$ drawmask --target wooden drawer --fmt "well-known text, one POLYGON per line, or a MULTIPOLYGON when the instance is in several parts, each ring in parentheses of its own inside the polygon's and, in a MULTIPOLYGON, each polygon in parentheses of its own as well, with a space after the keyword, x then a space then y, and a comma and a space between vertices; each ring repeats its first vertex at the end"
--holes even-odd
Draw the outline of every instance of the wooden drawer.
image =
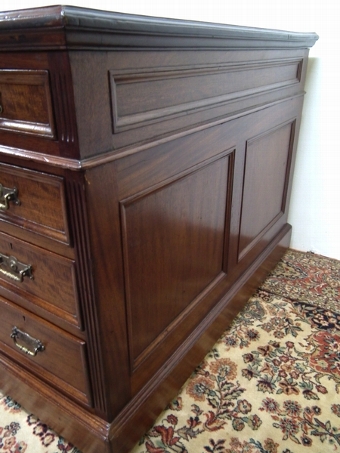
POLYGON ((90 396, 87 378, 87 372, 85 342, 69 334, 23 309, 19 309, 12 303, 0 297, 1 326, 0 333, 0 347, 4 352, 44 380, 85 403, 89 404, 90 396))
POLYGON ((78 306, 77 288, 75 274, 75 265, 74 261, 43 249, 26 243, 3 233, 0 233, 0 278, 1 286, 6 288, 13 292, 13 298, 18 295, 39 306, 64 319, 70 323, 80 327, 80 318, 78 306))
POLYGON ((0 164, 0 182, 1 186, 0 203, 0 219, 26 229, 61 242, 69 244, 69 234, 65 198, 64 182, 63 178, 21 168, 0 164))
POLYGON ((14 70, 0 69, 0 129, 17 133, 26 134, 53 139, 55 136, 55 131, 49 82, 49 74, 47 70, 14 70))

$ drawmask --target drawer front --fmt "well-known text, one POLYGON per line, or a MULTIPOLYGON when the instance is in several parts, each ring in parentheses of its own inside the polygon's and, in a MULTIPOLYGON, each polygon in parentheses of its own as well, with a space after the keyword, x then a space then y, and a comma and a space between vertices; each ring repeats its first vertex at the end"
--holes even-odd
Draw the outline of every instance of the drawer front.
POLYGON ((80 316, 78 310, 78 305, 77 288, 75 274, 75 265, 74 261, 43 249, 26 243, 3 233, 0 233, 0 285, 20 296, 60 317, 70 323, 75 325, 80 326, 80 316))
POLYGON ((85 342, 65 332, 51 324, 26 311, 18 308, 7 300, 0 298, 1 325, 0 334, 0 347, 5 353, 35 374, 44 380, 85 403, 89 404, 90 400, 87 372, 85 342))
POLYGON ((47 70, 11 70, 1 69, 0 74, 0 129, 17 133, 26 134, 53 139, 55 138, 55 131, 49 83, 49 75, 47 70))
POLYGON ((69 235, 65 197, 64 181, 63 178, 38 172, 0 164, 0 219, 58 241, 69 244, 69 235))

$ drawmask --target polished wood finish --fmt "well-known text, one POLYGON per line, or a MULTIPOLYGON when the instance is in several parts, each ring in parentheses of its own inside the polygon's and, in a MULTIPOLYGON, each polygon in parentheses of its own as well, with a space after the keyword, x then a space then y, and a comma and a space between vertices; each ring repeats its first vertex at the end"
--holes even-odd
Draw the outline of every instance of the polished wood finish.
POLYGON ((6 268, 0 264, 0 277, 2 288, 8 288, 35 304, 45 306, 45 310, 51 310, 69 322, 80 326, 77 290, 74 261, 22 241, 11 236, 0 233, 0 253, 6 256, 14 256, 19 262, 23 263, 30 264, 32 268, 32 278, 23 277, 23 281, 17 281, 1 271, 6 268))
POLYGON ((3 221, 37 233, 68 244, 70 241, 67 214, 64 184, 63 178, 55 176, 16 167, 0 164, 0 180, 2 185, 9 188, 16 188, 18 198, 21 204, 10 203, 9 209, 4 211, 0 211, 0 216, 3 221))
POLYGON ((0 128, 6 130, 12 130, 26 134, 39 135, 54 138, 54 124, 50 92, 47 71, 14 71, 0 70, 1 113, 0 128))
POLYGON ((296 33, 132 16, 60 6, 0 14, 0 185, 0 310, 3 322, 0 332, 0 387, 86 453, 126 453, 147 429, 246 302, 248 297, 289 245, 291 228, 287 221, 291 184, 302 108, 308 51, 318 37, 312 33, 296 33), (32 350, 39 339, 45 347, 34 356, 21 349, 32 350), (29 267, 29 275, 21 278, 19 261, 29 267), (15 327, 21 332, 15 345, 15 327))
MULTIPOLYGON (((89 392, 87 379, 85 353, 84 349, 85 345, 84 341, 77 339, 50 324, 22 309, 18 310, 15 306, 8 301, 0 298, 0 303, 2 318, 2 324, 0 340, 3 347, 3 351, 12 357, 16 357, 22 366, 27 368, 43 380, 72 395, 81 401, 89 403, 89 392), (43 344, 45 349, 41 352, 39 352, 33 357, 23 353, 17 354, 20 350, 11 338, 13 327, 16 327, 33 338, 39 340, 43 344)), ((18 339, 17 344, 27 347, 27 342, 18 339)))
POLYGON ((247 140, 246 146, 242 209, 241 214, 239 252, 240 261, 268 229, 276 223, 285 212, 289 170, 292 154, 292 147, 294 142, 295 120, 284 125, 280 125, 272 130, 268 130, 258 136, 247 140), (266 167, 266 173, 262 171, 266 167))
MULTIPOLYGON (((38 151, 40 158, 42 154, 74 159, 79 157, 77 129, 73 105, 74 100, 68 53, 63 51, 55 52, 46 52, 40 51, 24 53, 20 52, 10 53, 0 45, 0 74, 12 73, 13 84, 1 84, 3 92, 0 99, 2 107, 0 117, 0 127, 1 143, 11 148, 10 154, 17 153, 25 156, 28 149, 33 154, 38 151), (24 93, 29 95, 30 106, 21 105, 24 93), (25 83, 19 84, 18 80, 19 74, 23 74, 25 83), (40 80, 40 87, 37 81, 35 87, 32 81, 33 76, 40 80), (43 112, 38 117, 35 111, 42 108, 43 112), (7 118, 8 111, 11 115, 11 119, 7 118)), ((6 24, 9 17, 5 15, 5 21, 0 16, 0 27, 6 24)), ((17 38, 22 41, 24 34, 17 38)), ((7 35, 3 32, 2 37, 7 35)))

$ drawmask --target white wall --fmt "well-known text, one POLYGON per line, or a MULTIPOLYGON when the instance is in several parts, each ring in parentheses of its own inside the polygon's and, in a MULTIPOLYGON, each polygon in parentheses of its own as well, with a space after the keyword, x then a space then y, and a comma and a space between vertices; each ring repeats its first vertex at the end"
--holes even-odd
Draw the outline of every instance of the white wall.
MULTIPOLYGON (((210 0, 206 2, 187 0, 117 0, 113 1, 101 0, 70 0, 66 4, 114 11, 155 16, 216 22, 222 23, 297 31, 316 31, 321 38, 312 49, 306 85, 307 94, 305 100, 296 168, 294 179, 289 220, 293 227, 292 247, 304 251, 310 250, 331 257, 340 259, 340 180, 339 176, 340 162, 337 133, 340 128, 338 109, 340 102, 339 64, 337 56, 339 51, 340 37, 338 30, 338 14, 331 0, 318 1, 314 0, 257 0, 256 2, 248 0, 210 0)), ((22 8, 55 4, 55 1, 29 0, 1 0, 0 9, 3 11, 22 8)))

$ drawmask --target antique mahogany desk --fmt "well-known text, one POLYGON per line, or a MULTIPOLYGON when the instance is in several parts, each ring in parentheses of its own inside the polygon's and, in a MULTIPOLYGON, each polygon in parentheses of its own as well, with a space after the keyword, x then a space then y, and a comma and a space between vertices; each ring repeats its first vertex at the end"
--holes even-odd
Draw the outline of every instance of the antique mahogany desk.
POLYGON ((121 453, 129 450, 178 390, 289 244, 290 230, 287 214, 293 166, 302 108, 308 50, 316 41, 317 35, 141 17, 67 7, 55 7, 0 13, 0 388, 86 453, 121 453))

